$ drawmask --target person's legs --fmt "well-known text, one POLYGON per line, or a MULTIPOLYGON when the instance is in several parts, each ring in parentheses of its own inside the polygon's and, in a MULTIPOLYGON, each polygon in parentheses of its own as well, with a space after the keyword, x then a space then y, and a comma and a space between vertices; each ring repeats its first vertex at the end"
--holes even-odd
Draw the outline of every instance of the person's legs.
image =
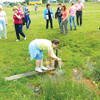
POLYGON ((29 30, 29 28, 31 21, 29 14, 28 17, 28 23, 27 27, 29 30))
POLYGON ((48 29, 49 20, 50 19, 46 20, 46 29, 48 29))
POLYGON ((82 11, 80 11, 80 25, 82 25, 82 11))
POLYGON ((60 24, 61 33, 64 33, 63 27, 64 23, 63 20, 60 24))
POLYGON ((76 11, 76 15, 77 25, 79 25, 78 19, 79 17, 79 13, 80 12, 76 11))
POLYGON ((51 30, 53 28, 52 19, 51 17, 50 22, 51 30))
POLYGON ((6 33, 6 22, 4 21, 2 21, 4 30, 4 34, 5 38, 7 38, 6 33))
POLYGON ((19 25, 16 25, 15 23, 15 28, 17 39, 20 40, 19 33, 19 25))
POLYGON ((71 15, 69 19, 70 25, 70 30, 72 30, 72 17, 71 15))
POLYGON ((58 18, 59 28, 60 26, 60 17, 58 17, 58 18))
POLYGON ((41 60, 36 60, 36 67, 40 67, 40 64, 41 60))
POLYGON ((3 24, 2 26, 2 21, 0 21, 0 38, 2 38, 2 30, 3 26, 2 28, 3 24))
POLYGON ((28 30, 28 17, 29 16, 25 15, 26 23, 26 27, 28 30))
POLYGON ((60 27, 60 23, 62 22, 62 18, 60 17, 58 17, 59 29, 60 27))
POLYGON ((43 66, 43 59, 41 59, 40 62, 40 66, 43 66))
POLYGON ((73 19, 74 29, 75 31, 76 29, 75 18, 75 16, 73 16, 72 21, 73 19))
POLYGON ((68 20, 67 18, 64 22, 65 32, 66 36, 68 33, 68 20))
POLYGON ((19 26, 19 32, 25 39, 25 35, 22 31, 22 29, 23 25, 21 23, 19 26))
POLYGON ((36 69, 34 70, 41 72, 42 72, 42 68, 43 70, 47 70, 48 69, 44 67, 43 64, 43 51, 42 50, 38 51, 41 53, 37 54, 35 58, 37 59, 36 62, 36 69), (39 67, 40 67, 40 68, 39 69, 39 67))

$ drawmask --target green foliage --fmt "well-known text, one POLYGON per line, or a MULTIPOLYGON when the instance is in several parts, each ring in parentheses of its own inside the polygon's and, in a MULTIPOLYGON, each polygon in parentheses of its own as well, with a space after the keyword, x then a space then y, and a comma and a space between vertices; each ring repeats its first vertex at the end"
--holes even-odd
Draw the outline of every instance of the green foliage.
POLYGON ((25 0, 27 4, 29 4, 29 0, 25 0))
MULTIPOLYGON (((100 3, 99 2, 97 3, 85 3, 85 8, 83 12, 83 25, 82 27, 78 26, 76 31, 72 30, 71 32, 69 29, 69 33, 66 37, 64 34, 60 34, 60 31, 57 19, 53 19, 53 23, 54 29, 50 29, 46 30, 45 27, 45 21, 43 18, 43 10, 45 9, 45 5, 38 5, 38 14, 36 15, 32 5, 28 6, 31 12, 30 11, 31 23, 31 27, 30 25, 31 30, 26 30, 25 26, 23 27, 23 31, 28 39, 25 41, 22 36, 19 42, 14 41, 16 40, 16 36, 14 27, 12 26, 13 22, 13 14, 12 7, 3 7, 3 10, 6 12, 8 21, 7 32, 7 39, 4 39, 4 33, 2 39, 0 39, 0 91, 0 100, 34 100, 34 96, 32 90, 26 86, 29 81, 32 86, 33 87, 37 87, 42 88, 43 92, 43 99, 48 97, 49 93, 54 95, 53 98, 56 98, 59 100, 58 95, 60 98, 64 97, 66 99, 65 97, 70 98, 75 100, 77 97, 77 100, 85 100, 85 98, 89 92, 84 90, 85 86, 78 84, 68 80, 72 78, 71 75, 72 69, 75 67, 84 68, 83 72, 85 76, 85 77, 89 78, 93 76, 97 83, 100 79, 100 66, 99 68, 100 62, 99 64, 100 58, 99 54, 100 52, 100 37, 100 31, 98 31, 98 27, 100 27, 100 15, 99 11, 100 7, 100 3), (44 75, 37 75, 31 76, 27 78, 22 78, 18 80, 7 82, 9 81, 4 81, 4 77, 10 76, 12 75, 19 74, 27 72, 32 71, 35 69, 35 60, 31 61, 30 60, 30 56, 28 52, 28 48, 29 44, 32 40, 38 38, 48 39, 50 40, 53 38, 59 39, 60 43, 59 47, 58 47, 61 51, 61 56, 59 55, 64 62, 64 66, 62 66, 62 70, 64 71, 64 75, 65 79, 60 82, 58 82, 59 80, 53 82, 50 80, 48 81, 49 77, 44 77, 49 75, 46 74, 44 75), (84 62, 85 64, 87 60, 87 56, 89 56, 93 65, 95 68, 93 73, 88 73, 88 67, 84 66, 84 62), (67 92, 69 94, 66 94, 66 90, 67 92)), ((58 6, 51 4, 51 7, 55 13, 56 10, 58 6)), ((93 100, 99 100, 95 94, 91 94, 93 100)), ((44 52, 44 60, 48 59, 47 53, 48 52, 44 52)), ((68 9, 69 9, 70 5, 71 4, 66 4, 68 9)), ((38 96, 42 98, 42 93, 38 96)), ((68 27, 70 27, 69 25, 68 23, 68 27)), ((51 96, 50 94, 50 98, 52 98, 51 96)), ((91 98, 87 99, 88 100, 91 98)))
POLYGON ((100 81, 100 55, 98 55, 97 58, 98 63, 95 64, 94 72, 93 75, 95 76, 95 80, 98 81, 100 81))
POLYGON ((45 84, 40 88, 44 89, 41 91, 43 91, 43 95, 41 96, 45 99, 43 100, 83 100, 87 99, 87 100, 91 98, 92 99, 97 99, 97 97, 94 97, 97 95, 91 95, 91 92, 93 91, 89 91, 85 88, 83 87, 85 86, 79 83, 78 84, 73 82, 68 79, 64 79, 57 77, 59 78, 57 78, 54 80, 49 80, 43 83, 45 84))
POLYGON ((47 3, 47 0, 42 0, 42 3, 47 3))

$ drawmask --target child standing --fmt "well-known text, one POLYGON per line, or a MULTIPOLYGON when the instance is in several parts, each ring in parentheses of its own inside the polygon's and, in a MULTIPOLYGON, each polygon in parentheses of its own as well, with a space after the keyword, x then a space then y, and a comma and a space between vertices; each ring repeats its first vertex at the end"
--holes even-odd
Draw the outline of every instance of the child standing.
POLYGON ((70 24, 70 30, 72 30, 72 21, 73 19, 74 29, 75 31, 76 29, 75 18, 76 6, 75 8, 74 3, 73 1, 69 10, 70 16, 69 20, 70 24))

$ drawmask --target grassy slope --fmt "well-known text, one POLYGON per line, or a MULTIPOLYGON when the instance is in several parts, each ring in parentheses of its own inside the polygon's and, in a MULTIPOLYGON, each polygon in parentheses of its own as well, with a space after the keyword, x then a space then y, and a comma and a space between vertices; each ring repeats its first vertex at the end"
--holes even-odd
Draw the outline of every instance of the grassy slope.
MULTIPOLYGON (((66 70, 71 67, 78 67, 83 66, 84 62, 85 63, 88 56, 96 63, 99 54, 99 50, 100 44, 99 46, 100 31, 98 31, 98 27, 100 26, 100 3, 86 3, 83 15, 83 26, 81 27, 77 27, 77 30, 75 31, 69 31, 69 35, 67 36, 60 34, 59 35, 60 31, 58 28, 58 22, 55 18, 53 21, 54 30, 48 29, 47 31, 45 28, 45 21, 43 18, 43 11, 45 7, 45 5, 40 5, 38 10, 38 14, 36 16, 34 13, 34 8, 33 6, 29 6, 29 8, 31 11, 30 17, 31 17, 32 22, 30 28, 31 26, 31 30, 26 30, 24 26, 24 33, 26 34, 27 38, 27 39, 25 42, 21 36, 21 42, 15 42, 16 38, 14 28, 12 25, 13 21, 12 16, 13 16, 13 12, 11 7, 5 8, 3 9, 6 11, 8 18, 7 34, 7 38, 9 39, 5 40, 4 38, 0 40, 0 76, 1 74, 0 81, 0 100, 3 100, 8 98, 8 100, 10 100, 14 98, 18 99, 23 98, 23 95, 26 94, 26 100, 30 98, 33 98, 32 92, 30 91, 28 91, 27 85, 26 85, 28 81, 33 85, 41 84, 42 80, 41 82, 42 77, 40 76, 33 77, 27 78, 23 78, 18 81, 6 82, 3 81, 4 77, 16 74, 27 72, 33 70, 35 65, 34 61, 30 62, 30 57, 28 53, 28 46, 31 41, 36 38, 43 38, 50 39, 55 38, 59 39, 61 43, 59 47, 61 49, 62 53, 62 60, 66 61, 66 66, 63 67, 66 73, 67 72, 66 70), (61 46, 62 47, 64 48, 62 50, 61 46), (66 45, 65 47, 62 46, 66 45)), ((56 7, 57 6, 53 5, 51 6, 54 12, 56 11, 56 7)), ((68 7, 69 8, 70 4, 66 4, 68 7)))

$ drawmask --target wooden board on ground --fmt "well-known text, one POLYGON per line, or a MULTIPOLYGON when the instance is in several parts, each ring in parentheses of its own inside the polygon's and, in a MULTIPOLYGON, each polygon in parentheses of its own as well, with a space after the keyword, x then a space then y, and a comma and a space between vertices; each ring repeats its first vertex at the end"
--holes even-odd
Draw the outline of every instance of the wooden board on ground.
MULTIPOLYGON (((13 80, 18 79, 22 77, 27 77, 33 75, 37 73, 38 73, 40 72, 32 71, 30 72, 24 73, 11 76, 3 78, 6 80, 13 80)), ((45 73, 51 71, 51 70, 55 70, 55 68, 53 67, 49 67, 47 71, 44 71, 40 73, 45 73)))

